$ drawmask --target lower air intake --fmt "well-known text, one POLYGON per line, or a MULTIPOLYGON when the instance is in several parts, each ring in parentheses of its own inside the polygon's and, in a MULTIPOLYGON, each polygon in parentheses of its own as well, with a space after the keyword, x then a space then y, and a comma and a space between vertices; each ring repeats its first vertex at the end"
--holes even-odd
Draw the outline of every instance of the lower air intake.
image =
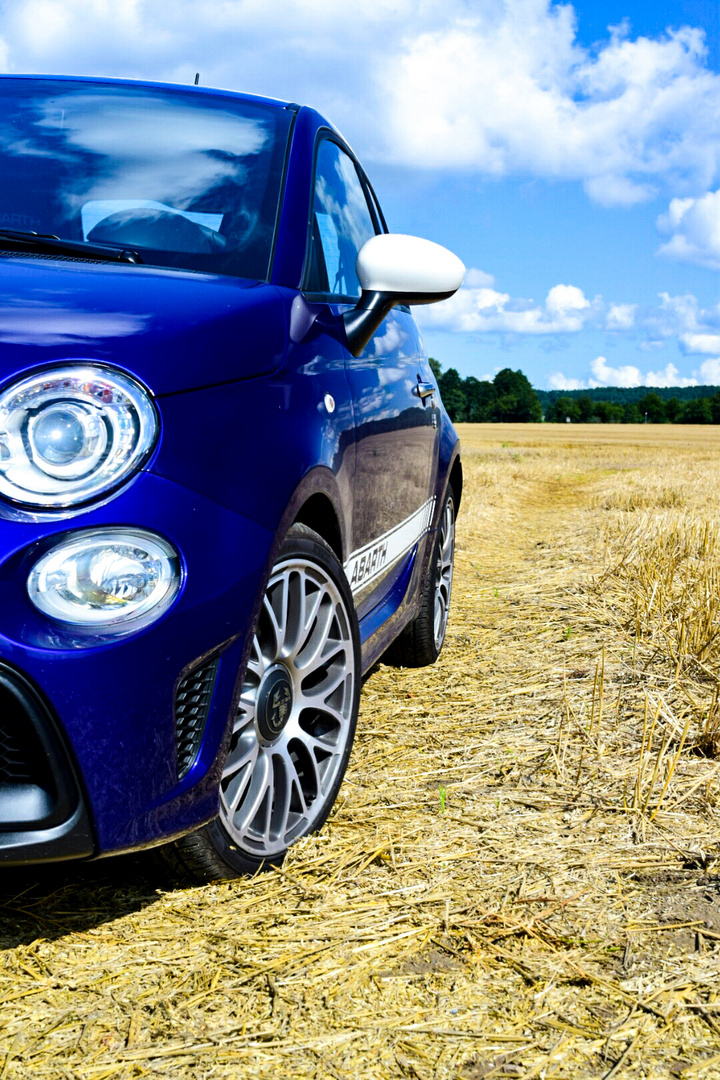
POLYGON ((220 659, 217 657, 195 668, 185 675, 178 684, 175 696, 175 719, 176 729, 178 778, 182 779, 189 771, 196 759, 202 742, 215 686, 220 659))
POLYGON ((78 801, 78 796, 65 753, 48 710, 25 678, 0 662, 0 834, 20 830, 48 828, 67 820, 78 801))

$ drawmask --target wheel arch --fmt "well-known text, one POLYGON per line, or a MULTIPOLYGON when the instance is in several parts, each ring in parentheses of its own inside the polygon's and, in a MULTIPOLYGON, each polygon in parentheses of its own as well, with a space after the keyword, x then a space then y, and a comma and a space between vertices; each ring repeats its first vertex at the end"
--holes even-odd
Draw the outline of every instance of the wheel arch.
POLYGON ((332 549, 342 564, 344 556, 344 549, 342 531, 339 518, 334 505, 327 493, 323 491, 314 491, 299 508, 293 520, 293 524, 302 524, 308 527, 320 535, 332 549))
POLYGON ((453 463, 449 475, 449 482, 452 487, 456 503, 456 512, 459 507, 461 502, 463 486, 463 472, 461 460, 458 453, 453 463))

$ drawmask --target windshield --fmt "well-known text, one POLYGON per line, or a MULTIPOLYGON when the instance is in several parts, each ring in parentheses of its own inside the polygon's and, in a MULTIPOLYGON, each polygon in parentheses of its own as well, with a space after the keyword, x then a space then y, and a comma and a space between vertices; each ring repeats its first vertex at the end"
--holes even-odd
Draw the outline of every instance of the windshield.
POLYGON ((50 80, 0 79, 0 229, 36 231, 71 240, 136 249, 145 263, 262 279, 268 274, 286 146, 292 113, 279 107, 200 92, 50 80))

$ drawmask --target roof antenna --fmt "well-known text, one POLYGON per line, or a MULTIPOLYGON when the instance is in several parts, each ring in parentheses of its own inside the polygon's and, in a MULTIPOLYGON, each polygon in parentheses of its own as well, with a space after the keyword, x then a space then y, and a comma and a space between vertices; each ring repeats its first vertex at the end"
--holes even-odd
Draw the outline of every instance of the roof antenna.
POLYGON ((195 75, 194 85, 196 86, 199 85, 199 80, 200 76, 198 71, 195 75))

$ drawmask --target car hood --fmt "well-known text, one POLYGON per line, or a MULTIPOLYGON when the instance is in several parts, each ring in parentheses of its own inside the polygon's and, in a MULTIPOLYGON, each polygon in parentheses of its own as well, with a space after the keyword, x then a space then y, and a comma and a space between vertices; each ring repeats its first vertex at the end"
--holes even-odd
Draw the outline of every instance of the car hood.
POLYGON ((286 337, 284 305, 275 287, 230 277, 161 269, 145 266, 90 263, 56 257, 0 257, 0 383, 42 364, 79 359, 117 365, 142 379, 156 396, 251 377, 276 370, 283 362, 286 337))

